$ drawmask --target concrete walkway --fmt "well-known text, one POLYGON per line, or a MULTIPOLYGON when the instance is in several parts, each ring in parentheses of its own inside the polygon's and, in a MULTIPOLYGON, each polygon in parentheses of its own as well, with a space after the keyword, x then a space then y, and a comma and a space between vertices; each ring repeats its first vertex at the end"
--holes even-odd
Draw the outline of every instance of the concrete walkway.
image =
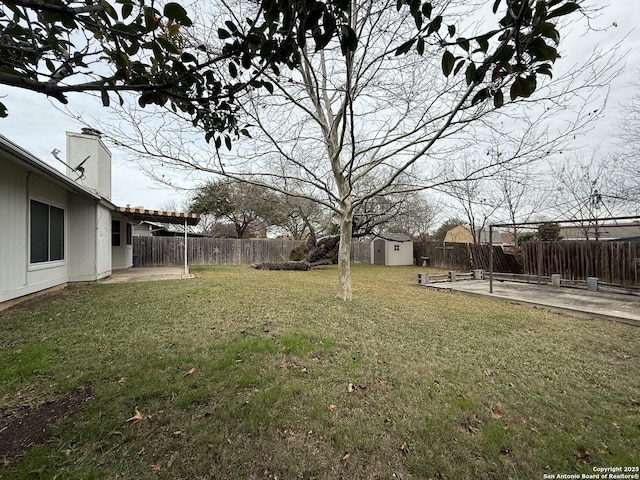
POLYGON ((111 276, 101 280, 100 283, 119 283, 134 282, 151 281, 175 279, 194 278, 193 274, 184 274, 184 267, 135 267, 127 269, 119 270, 114 270, 111 276))
POLYGON ((466 280, 464 281, 426 284, 425 287, 437 290, 476 296, 490 297, 509 302, 539 306, 548 310, 567 314, 583 318, 596 318, 627 323, 640 327, 640 296, 628 294, 614 293, 602 291, 594 292, 569 287, 555 288, 548 285, 542 285, 502 281, 493 281, 493 293, 489 293, 489 280, 466 280))

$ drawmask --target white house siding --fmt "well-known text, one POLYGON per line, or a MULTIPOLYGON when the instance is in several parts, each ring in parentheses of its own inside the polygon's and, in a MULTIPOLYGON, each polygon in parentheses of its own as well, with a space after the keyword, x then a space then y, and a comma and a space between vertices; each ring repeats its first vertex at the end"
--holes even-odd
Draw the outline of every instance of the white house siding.
MULTIPOLYGON (((39 175, 35 174, 30 174, 28 182, 28 199, 26 207, 28 213, 28 202, 32 199, 56 206, 65 210, 64 226, 65 226, 64 238, 64 260, 47 264, 42 264, 32 265, 27 262, 27 281, 29 293, 41 290, 68 282, 69 236, 69 221, 68 192, 39 175)), ((25 228, 28 232, 29 226, 29 219, 28 214, 24 221, 25 228)), ((29 244, 28 236, 25 244, 29 244)))
POLYGON ((68 212, 68 192, 36 173, 30 173, 12 163, 3 161, 0 164, 0 242, 2 250, 2 258, 0 262, 0 302, 8 300, 66 283, 68 279, 67 261, 69 257, 68 212), (60 261, 40 264, 29 264, 29 204, 32 199, 62 208, 65 212, 64 225, 64 259, 60 261))
POLYGON ((121 217, 113 215, 112 220, 120 222, 120 246, 111 246, 112 258, 112 267, 114 270, 119 269, 124 269, 132 267, 133 263, 133 244, 127 245, 126 240, 127 240, 126 231, 127 220, 126 217, 121 217))
POLYGON ((27 288, 27 273, 26 269, 28 245, 27 240, 27 196, 26 192, 27 174, 26 170, 16 168, 11 164, 0 159, 0 302, 16 297, 13 292, 27 288))
POLYGON ((69 209, 67 217, 69 221, 69 250, 71 254, 68 261, 69 269, 69 281, 91 281, 97 279, 97 270, 96 251, 97 233, 96 202, 76 194, 69 194, 69 209))
POLYGON ((111 230, 111 211, 102 205, 98 205, 96 211, 97 219, 96 258, 97 278, 99 279, 111 275, 112 271, 111 230))

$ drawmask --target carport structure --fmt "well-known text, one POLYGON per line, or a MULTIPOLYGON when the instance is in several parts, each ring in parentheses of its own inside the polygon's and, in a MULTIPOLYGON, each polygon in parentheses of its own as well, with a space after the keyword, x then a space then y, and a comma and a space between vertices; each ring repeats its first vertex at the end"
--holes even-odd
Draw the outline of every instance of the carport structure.
MULTIPOLYGON (((618 222, 625 221, 640 220, 640 216, 625 216, 621 217, 595 218, 563 220, 553 220, 548 222, 560 225, 579 225, 583 227, 595 229, 597 239, 599 229, 608 226, 607 222, 611 222, 615 225, 619 225, 618 222)), ((517 227, 530 228, 537 227, 547 222, 539 221, 537 222, 503 223, 489 224, 489 238, 492 238, 493 228, 519 228, 517 227)), ((489 293, 493 293, 493 247, 489 252, 489 293)), ((542 249, 538 249, 538 283, 540 283, 542 259, 542 249)))
POLYGON ((198 224, 201 218, 200 214, 195 213, 175 212, 154 210, 132 207, 116 207, 116 211, 130 219, 136 221, 148 221, 175 224, 184 226, 184 274, 189 274, 188 259, 188 226, 194 226, 198 224))

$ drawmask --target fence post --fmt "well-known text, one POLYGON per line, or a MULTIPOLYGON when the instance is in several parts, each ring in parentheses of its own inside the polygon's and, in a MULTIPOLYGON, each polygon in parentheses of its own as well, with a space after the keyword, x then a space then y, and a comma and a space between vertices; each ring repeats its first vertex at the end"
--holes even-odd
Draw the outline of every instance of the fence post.
POLYGON ((587 280, 587 290, 590 291, 598 291, 598 278, 596 277, 588 277, 587 280))
POLYGON ((538 241, 537 244, 537 273, 538 279, 537 283, 541 285, 541 279, 543 267, 543 256, 542 241, 538 241))

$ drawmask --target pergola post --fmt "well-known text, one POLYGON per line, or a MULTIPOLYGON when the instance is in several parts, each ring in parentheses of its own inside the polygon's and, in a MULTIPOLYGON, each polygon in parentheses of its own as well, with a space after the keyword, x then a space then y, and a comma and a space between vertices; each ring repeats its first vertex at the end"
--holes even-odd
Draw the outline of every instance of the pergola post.
POLYGON ((188 227, 187 220, 185 217, 184 224, 184 274, 187 275, 189 274, 188 261, 188 244, 187 246, 188 238, 188 227))
POLYGON ((489 293, 493 293, 493 246, 492 242, 493 234, 493 225, 489 225, 489 246, 490 250, 489 255, 489 293))

